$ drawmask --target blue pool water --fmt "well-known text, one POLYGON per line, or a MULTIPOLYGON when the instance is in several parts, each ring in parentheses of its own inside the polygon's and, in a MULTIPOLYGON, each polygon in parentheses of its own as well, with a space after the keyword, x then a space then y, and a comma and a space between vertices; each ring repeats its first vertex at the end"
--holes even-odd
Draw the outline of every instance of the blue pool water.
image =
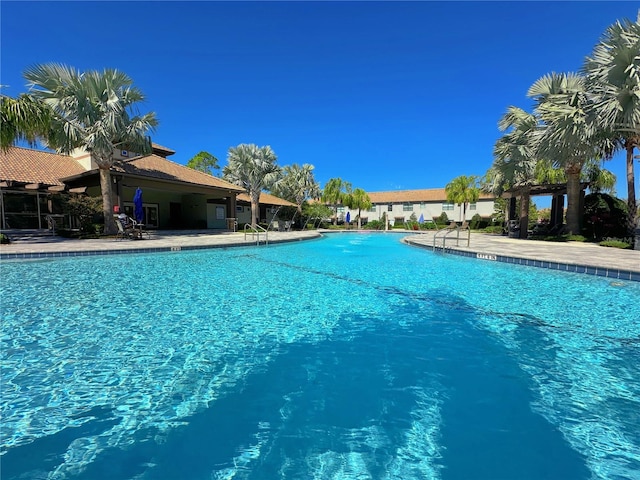
POLYGON ((402 244, 395 234, 334 234, 320 240, 255 248, 216 249, 162 254, 85 257, 2 264, 1 479, 400 479, 640 479, 640 284, 438 254, 402 244))

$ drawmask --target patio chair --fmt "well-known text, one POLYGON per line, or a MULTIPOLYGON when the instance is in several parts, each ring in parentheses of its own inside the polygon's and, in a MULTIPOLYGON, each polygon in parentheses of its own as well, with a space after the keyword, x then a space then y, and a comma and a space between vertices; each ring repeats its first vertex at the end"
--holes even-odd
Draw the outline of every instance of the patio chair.
POLYGON ((132 239, 137 235, 134 231, 132 223, 125 226, 120 218, 116 217, 114 219, 118 230, 116 234, 116 240, 121 239, 127 238, 132 239))

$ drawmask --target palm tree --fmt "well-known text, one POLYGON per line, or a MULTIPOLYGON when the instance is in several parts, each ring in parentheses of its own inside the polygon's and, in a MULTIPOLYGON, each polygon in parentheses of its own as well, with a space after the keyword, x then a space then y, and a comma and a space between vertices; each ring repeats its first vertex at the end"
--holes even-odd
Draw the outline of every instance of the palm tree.
POLYGON ((520 199, 519 223, 520 227, 520 238, 527 238, 531 186, 536 182, 535 172, 538 161, 535 150, 534 136, 538 123, 536 116, 517 107, 511 106, 499 121, 498 126, 500 130, 507 133, 497 141, 494 147, 494 161, 487 174, 484 190, 499 196, 507 189, 515 188, 520 199))
POLYGON ((364 190, 360 188, 355 188, 350 194, 346 195, 345 200, 345 205, 352 209, 357 209, 358 211, 357 220, 358 218, 358 229, 362 228, 361 227, 361 210, 364 209, 366 210, 372 207, 372 203, 369 196, 364 190))
POLYGON ((223 178, 232 183, 244 187, 251 200, 252 228, 256 227, 259 217, 259 203, 261 192, 265 189, 271 189, 281 177, 281 169, 276 163, 277 158, 270 146, 259 147, 254 144, 242 144, 229 149, 227 159, 228 163, 223 170, 223 178))
POLYGON ((477 177, 473 176, 464 176, 464 175, 455 178, 445 186, 446 197, 449 202, 460 204, 463 206, 462 220, 466 220, 466 208, 467 204, 477 202, 480 192, 477 177))
POLYGON ((323 190, 321 197, 322 201, 331 205, 334 209, 335 215, 333 223, 335 226, 337 223, 337 205, 344 203, 345 196, 351 193, 351 184, 342 180, 341 178, 333 178, 328 181, 323 190))
POLYGON ((52 111, 44 104, 38 101, 28 94, 22 94, 18 98, 14 98, 0 94, 0 150, 7 151, 9 147, 19 141, 24 140, 33 146, 38 138, 44 139, 47 136, 51 120, 52 111))
POLYGON ((617 22, 608 28, 590 56, 586 58, 583 68, 589 91, 593 96, 592 108, 600 128, 611 133, 617 149, 626 150, 628 221, 627 227, 632 239, 636 221, 637 210, 635 192, 634 149, 640 146, 640 12, 635 23, 627 19, 617 22))
POLYGON ((302 216, 302 206, 305 201, 311 198, 318 198, 320 195, 320 188, 313 175, 314 166, 309 164, 304 164, 301 166, 297 164, 288 165, 283 168, 283 177, 272 190, 273 194, 296 204, 298 214, 302 216))
POLYGON ((567 178, 567 222, 566 229, 569 233, 580 234, 581 216, 580 205, 581 189, 580 180, 583 167, 587 161, 600 158, 603 151, 602 140, 592 118, 585 113, 589 107, 584 77, 571 73, 563 74, 551 73, 540 78, 530 88, 527 95, 536 101, 536 114, 542 120, 535 138, 537 147, 538 157, 551 160, 554 166, 564 168, 567 178))
POLYGON ((46 145, 62 154, 69 154, 79 147, 89 152, 99 169, 106 234, 114 233, 115 225, 112 221, 112 187, 110 171, 115 162, 114 151, 118 145, 140 154, 151 153, 151 144, 146 134, 157 126, 157 121, 154 113, 139 115, 137 105, 145 99, 141 91, 133 86, 133 81, 126 74, 114 69, 80 72, 71 67, 60 64, 52 63, 32 66, 25 71, 24 76, 29 82, 31 95, 53 111, 46 145))

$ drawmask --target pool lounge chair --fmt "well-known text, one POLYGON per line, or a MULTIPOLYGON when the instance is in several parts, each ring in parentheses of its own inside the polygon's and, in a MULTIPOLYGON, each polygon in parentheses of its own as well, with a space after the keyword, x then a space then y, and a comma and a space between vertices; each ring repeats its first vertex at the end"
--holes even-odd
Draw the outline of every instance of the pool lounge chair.
POLYGON ((125 226, 120 218, 116 217, 114 219, 118 230, 116 234, 116 240, 123 239, 127 238, 132 239, 138 238, 138 232, 134 228, 132 223, 129 223, 125 226))

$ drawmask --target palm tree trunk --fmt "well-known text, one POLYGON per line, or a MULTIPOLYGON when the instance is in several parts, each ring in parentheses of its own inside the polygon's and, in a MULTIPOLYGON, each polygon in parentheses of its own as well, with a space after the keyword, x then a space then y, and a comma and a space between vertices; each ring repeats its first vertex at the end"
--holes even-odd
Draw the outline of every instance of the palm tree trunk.
POLYGON ((582 162, 568 164, 565 170, 567 178, 567 209, 566 220, 567 218, 566 232, 572 235, 579 235, 581 232, 581 226, 580 195, 581 191, 580 180, 580 176, 582 168, 582 162))
POLYGON ((250 194, 251 202, 252 222, 252 226, 255 230, 259 217, 259 205, 260 191, 256 192, 252 191, 250 194))
POLYGON ((633 155, 635 143, 628 140, 625 146, 626 147, 627 177, 628 197, 627 201, 628 209, 628 214, 627 227, 628 235, 633 239, 635 234, 636 222, 637 208, 635 194, 635 185, 633 155))
POLYGON ((109 167, 100 166, 99 169, 100 182, 103 206, 104 226, 104 233, 107 235, 115 234, 115 224, 113 220, 113 212, 112 189, 110 170, 109 167))
POLYGON ((524 188, 521 192, 520 207, 519 239, 527 239, 528 235, 529 214, 530 200, 530 188, 524 188))

